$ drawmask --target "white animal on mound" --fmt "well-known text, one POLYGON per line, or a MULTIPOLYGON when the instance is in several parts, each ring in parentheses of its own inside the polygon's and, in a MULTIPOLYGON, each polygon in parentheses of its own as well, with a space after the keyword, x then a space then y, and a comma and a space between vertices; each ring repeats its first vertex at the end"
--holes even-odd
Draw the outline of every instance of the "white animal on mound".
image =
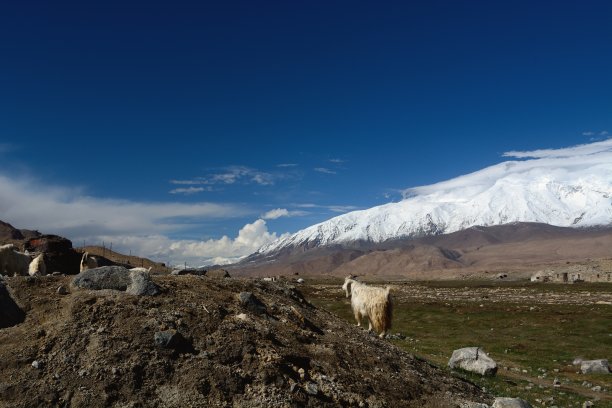
MULTIPOLYGON (((31 255, 27 253, 18 252, 14 244, 8 244, 0 246, 0 274, 15 275, 28 275, 29 271, 29 267, 32 261, 31 255)), ((38 266, 42 262, 43 267, 45 262, 41 260, 36 263, 38 266)))
POLYGON ((152 268, 152 267, 147 268, 141 267, 135 267, 128 270, 138 272, 150 272, 152 268))
POLYGON ((388 330, 391 328, 392 316, 392 302, 390 294, 390 288, 371 287, 357 281, 350 276, 345 279, 344 285, 342 287, 346 294, 346 298, 351 297, 351 306, 357 322, 357 326, 361 326, 361 319, 365 317, 369 319, 369 327, 368 331, 374 330, 379 333, 379 337, 383 338, 388 330))
POLYGON ((80 264, 80 272, 82 272, 89 269, 97 268, 98 264, 97 260, 94 256, 90 256, 87 251, 85 252, 82 257, 80 264))
POLYGON ((28 273, 30 276, 39 275, 45 275, 46 273, 46 266, 44 262, 44 255, 45 254, 41 253, 31 261, 28 268, 28 273))

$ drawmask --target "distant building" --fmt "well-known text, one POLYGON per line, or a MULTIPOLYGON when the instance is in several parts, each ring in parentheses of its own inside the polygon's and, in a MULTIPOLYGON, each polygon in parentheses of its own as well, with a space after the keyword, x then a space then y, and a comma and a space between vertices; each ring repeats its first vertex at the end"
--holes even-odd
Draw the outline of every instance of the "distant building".
POLYGON ((533 282, 573 283, 586 282, 607 282, 612 283, 612 271, 608 270, 604 270, 598 265, 594 266, 590 265, 579 265, 570 266, 543 270, 537 272, 529 279, 533 282))

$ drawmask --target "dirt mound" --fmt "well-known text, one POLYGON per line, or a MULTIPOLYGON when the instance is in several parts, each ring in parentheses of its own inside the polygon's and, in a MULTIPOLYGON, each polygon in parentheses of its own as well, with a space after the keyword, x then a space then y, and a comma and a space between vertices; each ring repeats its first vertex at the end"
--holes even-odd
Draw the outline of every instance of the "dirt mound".
POLYGON ((25 322, 0 331, 0 406, 23 407, 48 406, 83 407, 157 407, 227 406, 250 407, 354 406, 373 407, 452 407, 464 400, 490 402, 491 398, 473 385, 452 376, 325 311, 314 307, 288 282, 267 282, 237 279, 216 279, 188 276, 154 276, 154 281, 161 289, 161 295, 140 297, 111 291, 91 291, 69 287, 71 276, 19 277, 5 279, 17 302, 26 313, 25 322))

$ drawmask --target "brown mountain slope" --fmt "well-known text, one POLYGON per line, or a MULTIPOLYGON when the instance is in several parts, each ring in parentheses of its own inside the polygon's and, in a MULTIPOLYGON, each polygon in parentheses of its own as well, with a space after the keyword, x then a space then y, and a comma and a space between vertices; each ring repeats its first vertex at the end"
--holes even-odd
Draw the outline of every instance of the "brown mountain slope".
POLYGON ((414 275, 419 274, 420 279, 431 279, 431 275, 440 270, 461 268, 464 266, 460 262, 453 258, 457 253, 446 251, 434 246, 424 245, 418 245, 407 248, 387 250, 388 251, 374 251, 344 264, 333 270, 331 274, 338 276, 359 275, 390 277, 402 277, 408 274, 414 275))
POLYGON ((304 274, 341 276, 350 274, 369 275, 415 279, 448 279, 492 276, 497 272, 510 272, 511 277, 522 278, 528 277, 534 271, 551 266, 597 259, 612 258, 612 228, 573 229, 534 223, 516 223, 490 227, 475 227, 449 234, 410 240, 393 240, 378 245, 358 243, 360 250, 352 250, 352 256, 347 256, 351 248, 339 248, 335 251, 319 249, 307 251, 285 251, 285 256, 270 257, 265 264, 254 259, 248 264, 233 265, 234 273, 247 275, 288 274, 298 271, 304 274))
POLYGON ((101 256, 109 260, 114 263, 124 265, 127 267, 143 267, 147 268, 151 267, 151 272, 156 273, 168 273, 172 270, 164 264, 155 262, 145 258, 133 255, 128 255, 117 252, 101 246, 85 246, 87 247, 78 248, 79 251, 88 253, 95 256, 101 256))

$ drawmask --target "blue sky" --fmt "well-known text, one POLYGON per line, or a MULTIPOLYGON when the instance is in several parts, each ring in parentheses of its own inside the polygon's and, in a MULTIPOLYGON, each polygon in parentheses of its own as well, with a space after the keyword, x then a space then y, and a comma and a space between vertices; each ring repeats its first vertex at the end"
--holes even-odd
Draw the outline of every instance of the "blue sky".
POLYGON ((344 212, 399 200, 404 189, 438 182, 503 161, 503 152, 565 147, 607 139, 612 111, 612 31, 610 2, 431 2, 203 2, 22 2, 0 4, 0 219, 20 227, 67 235, 76 242, 113 241, 116 247, 173 262, 233 258, 283 233, 292 232, 344 212))

